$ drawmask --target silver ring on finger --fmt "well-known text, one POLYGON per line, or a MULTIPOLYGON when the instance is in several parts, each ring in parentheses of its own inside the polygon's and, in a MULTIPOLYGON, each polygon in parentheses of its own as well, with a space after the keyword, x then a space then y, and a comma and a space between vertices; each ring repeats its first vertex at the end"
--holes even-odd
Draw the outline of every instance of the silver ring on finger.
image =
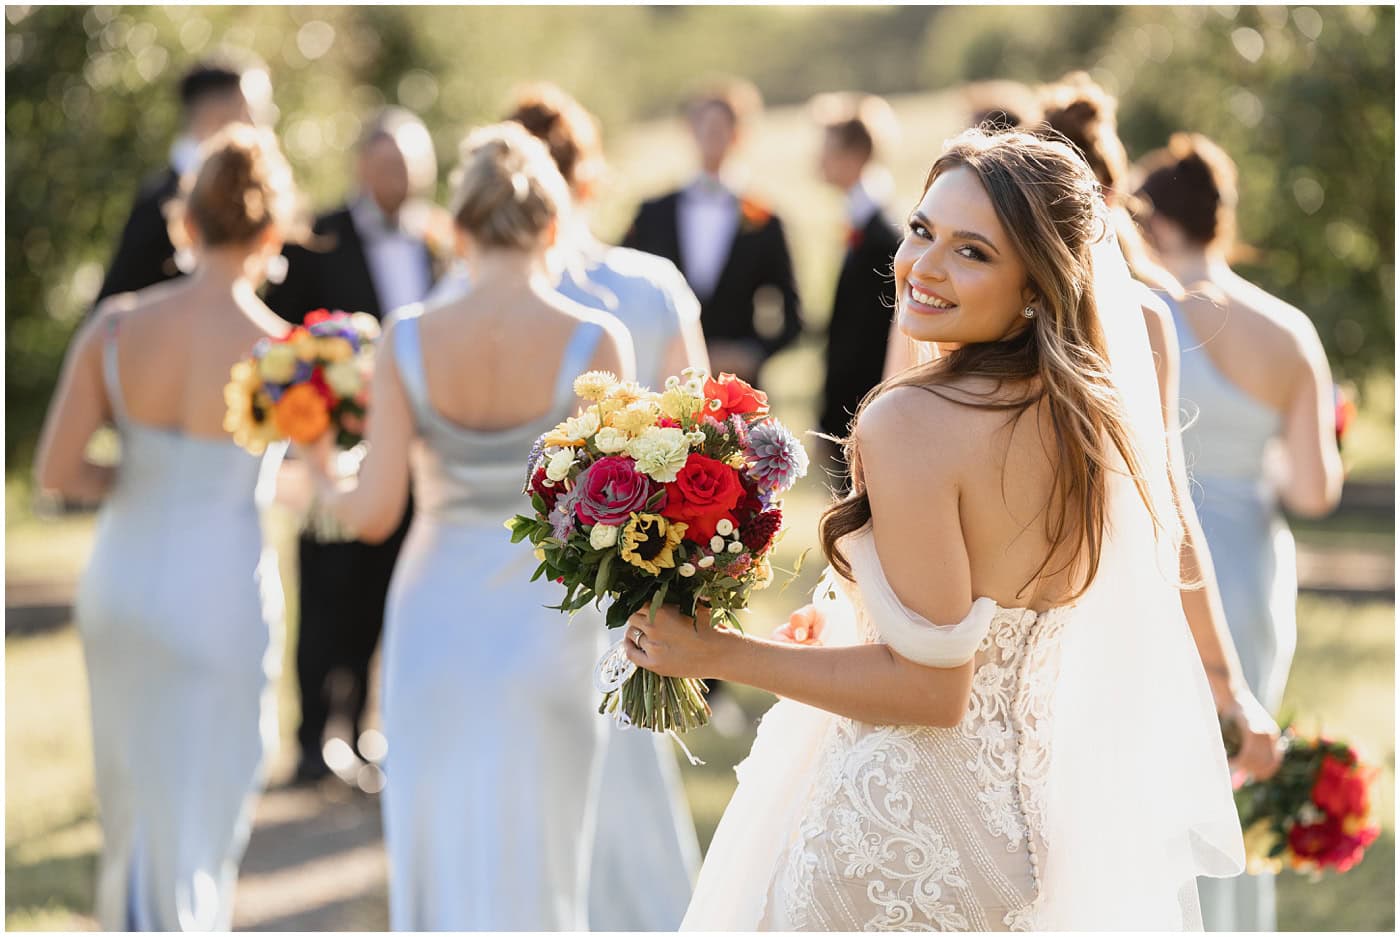
POLYGON ((640 648, 641 646, 641 642, 644 636, 644 632, 639 628, 634 628, 632 638, 635 645, 640 648))

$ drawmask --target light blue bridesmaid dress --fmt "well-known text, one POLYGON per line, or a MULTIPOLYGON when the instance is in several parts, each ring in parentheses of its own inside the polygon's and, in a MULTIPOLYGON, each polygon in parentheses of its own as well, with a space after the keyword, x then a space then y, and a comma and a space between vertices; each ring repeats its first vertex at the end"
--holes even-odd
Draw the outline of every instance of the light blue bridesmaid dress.
POLYGON ((103 930, 230 930, 234 883, 251 828, 252 808, 264 782, 264 758, 278 743, 273 683, 279 667, 283 601, 275 554, 264 546, 259 520, 258 495, 269 496, 284 445, 256 458, 226 439, 201 438, 136 423, 126 413, 118 377, 116 319, 111 319, 103 348, 104 380, 121 442, 122 463, 98 519, 93 549, 74 603, 89 679, 97 794, 104 840, 98 874, 96 915, 103 930))
POLYGON ((560 589, 528 580, 537 563, 528 543, 511 544, 503 521, 530 508, 521 491, 533 439, 578 409, 571 382, 590 362, 604 330, 592 322, 578 325, 558 365, 552 410, 535 420, 507 430, 483 432, 461 428, 438 413, 429 401, 419 328, 420 305, 399 311, 393 337, 395 360, 412 409, 417 434, 410 451, 416 512, 392 578, 386 613, 382 703, 388 750, 382 805, 389 865, 390 925, 395 930, 586 930, 588 870, 607 725, 598 716, 592 671, 607 642, 600 613, 588 607, 570 618, 544 606, 558 601, 560 589))
MULTIPOLYGON (((605 758, 590 888, 589 925, 595 931, 677 931, 690 900, 700 863, 699 845, 670 738, 646 731, 613 729, 605 758)), ((666 259, 624 248, 609 248, 583 267, 583 283, 566 276, 559 290, 571 299, 612 313, 627 326, 635 346, 638 382, 660 390, 666 351, 680 335, 685 318, 699 318, 699 305, 679 271, 666 259)))
MULTIPOLYGON (((1282 415, 1245 394, 1215 367, 1178 305, 1169 299, 1181 347, 1180 397, 1185 425, 1183 440, 1191 482, 1191 491, 1209 547, 1228 623, 1249 688, 1270 712, 1278 712, 1296 644, 1297 571, 1295 541, 1280 511, 1276 494, 1264 479, 1265 450, 1282 433, 1282 415)), ((1271 931, 1276 928, 1274 876, 1245 874, 1232 879, 1200 879, 1199 891, 1207 931, 1271 931)))

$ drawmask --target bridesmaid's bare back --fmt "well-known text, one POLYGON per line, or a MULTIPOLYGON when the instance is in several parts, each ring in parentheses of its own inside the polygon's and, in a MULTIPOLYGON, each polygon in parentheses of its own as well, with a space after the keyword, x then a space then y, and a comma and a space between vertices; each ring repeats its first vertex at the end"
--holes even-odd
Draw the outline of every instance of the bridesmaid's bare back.
POLYGON ((186 435, 215 439, 229 438, 222 425, 226 409, 223 394, 233 364, 248 353, 259 339, 283 335, 292 327, 269 310, 251 291, 231 297, 226 289, 219 291, 197 281, 179 281, 134 295, 114 297, 98 311, 103 321, 116 321, 119 384, 128 419, 140 425, 179 432, 186 435))
MULTIPOLYGON (((419 321, 429 401, 437 413, 466 430, 491 431, 506 429, 536 420, 553 408, 555 381, 567 344, 580 324, 591 321, 603 327, 609 340, 600 341, 588 368, 623 373, 623 359, 630 358, 630 340, 616 319, 593 312, 549 290, 500 292, 485 288, 442 306, 426 310, 419 321), (619 352, 625 342, 629 353, 619 352)), ((625 367, 627 377, 631 377, 630 359, 625 367)))

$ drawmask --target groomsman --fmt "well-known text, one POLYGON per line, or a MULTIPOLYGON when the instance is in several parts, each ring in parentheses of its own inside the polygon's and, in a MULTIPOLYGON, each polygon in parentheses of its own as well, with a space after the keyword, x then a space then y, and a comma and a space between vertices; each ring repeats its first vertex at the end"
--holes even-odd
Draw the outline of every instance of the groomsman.
MULTIPOLYGON (((895 299, 892 260, 900 239, 899 231, 886 216, 886 203, 892 192, 892 177, 882 165, 898 135, 898 124, 888 104, 878 97, 847 94, 823 94, 813 99, 809 109, 824 133, 818 166, 822 180, 844 194, 846 219, 845 238, 846 248, 834 295, 825 356, 825 377, 819 423, 820 431, 842 439, 847 434, 851 417, 864 396, 881 380, 895 299)), ((834 447, 827 446, 827 455, 835 456, 834 447)))
POLYGON ((194 168, 201 143, 233 122, 257 123, 270 110, 271 88, 266 70, 260 65, 240 65, 222 60, 207 60, 194 65, 182 78, 179 88, 183 129, 171 147, 168 167, 142 184, 96 300, 115 294, 137 290, 180 276, 167 224, 166 205, 177 193, 180 176, 194 168))
MULTIPOLYGON (((426 207, 410 198, 432 187, 438 173, 431 138, 420 119, 403 109, 390 108, 377 115, 364 129, 356 149, 356 192, 347 203, 316 218, 310 243, 285 247, 287 270, 283 282, 270 288, 265 301, 281 316, 298 324, 309 311, 321 308, 366 312, 382 320, 398 308, 424 299, 440 273, 420 223, 426 207)), ((354 746, 358 753, 366 706, 370 661, 380 637, 389 580, 412 513, 409 509, 399 530, 383 544, 321 543, 305 535, 300 540, 300 627, 296 660, 303 718, 297 734, 301 752, 294 783, 316 782, 331 772, 322 755, 323 737, 333 708, 346 707, 354 746)))
POLYGON ((687 108, 687 118, 698 152, 701 172, 688 186, 642 204, 623 245, 662 256, 676 264, 701 302, 701 322, 714 373, 730 371, 753 383, 764 361, 800 336, 803 324, 792 262, 780 218, 759 199, 738 192, 724 177, 724 168, 752 114, 762 106, 757 90, 746 83, 735 82, 697 97, 687 108))

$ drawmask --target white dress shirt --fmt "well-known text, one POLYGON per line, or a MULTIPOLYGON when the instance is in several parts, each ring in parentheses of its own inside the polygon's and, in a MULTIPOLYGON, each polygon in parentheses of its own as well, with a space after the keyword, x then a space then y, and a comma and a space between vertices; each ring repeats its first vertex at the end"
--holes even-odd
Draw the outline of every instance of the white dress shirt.
POLYGON ((681 192, 678 202, 678 231, 680 255, 685 276, 695 293, 704 300, 713 294, 728 259, 739 221, 739 199, 714 176, 703 174, 681 192))
POLYGON ((847 219, 851 227, 858 231, 863 230, 873 217, 882 210, 882 206, 887 202, 893 184, 889 173, 881 167, 868 167, 856 184, 847 190, 845 199, 847 219))
POLYGON ((200 144, 188 135, 181 135, 172 143, 169 156, 170 165, 178 175, 182 176, 196 168, 199 156, 200 144))
POLYGON ((397 224, 392 224, 369 196, 361 196, 352 203, 350 210, 352 221, 363 244, 371 276, 381 307, 381 314, 386 317, 395 310, 423 299, 432 285, 431 272, 423 243, 404 232, 397 224))

